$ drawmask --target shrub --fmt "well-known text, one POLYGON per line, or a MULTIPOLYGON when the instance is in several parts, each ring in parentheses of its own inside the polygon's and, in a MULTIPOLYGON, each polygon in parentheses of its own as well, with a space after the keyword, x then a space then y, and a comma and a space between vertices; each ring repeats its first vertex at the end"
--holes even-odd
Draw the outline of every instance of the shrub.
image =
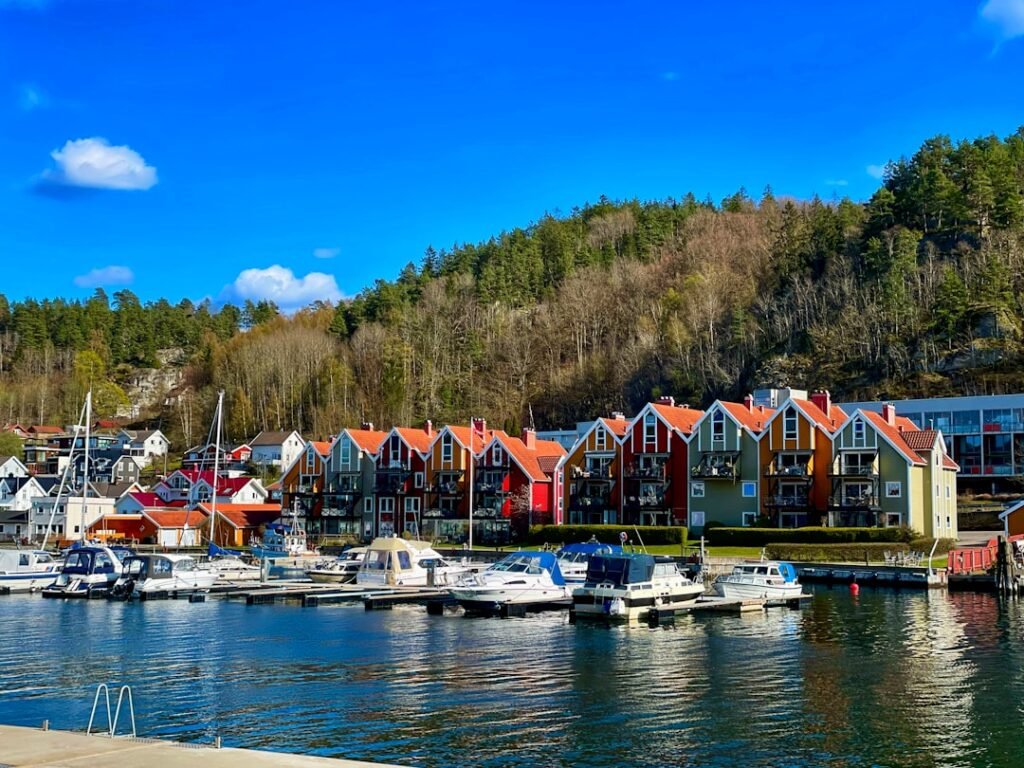
POLYGON ((686 527, 672 526, 667 527, 608 525, 540 525, 530 527, 528 539, 529 544, 557 544, 586 541, 593 537, 604 543, 619 544, 621 532, 626 532, 634 544, 638 544, 637 531, 644 544, 653 545, 682 545, 686 543, 687 531, 686 527))
POLYGON ((867 542, 860 543, 853 542, 842 544, 825 544, 773 543, 766 546, 766 553, 769 558, 779 560, 788 560, 798 562, 863 562, 867 561, 883 562, 886 552, 893 554, 910 550, 910 546, 905 542, 889 543, 867 542))
POLYGON ((715 546, 764 546, 775 543, 833 544, 848 543, 893 543, 897 542, 908 543, 914 538, 914 532, 905 527, 879 528, 806 527, 793 529, 737 527, 717 527, 709 530, 705 526, 705 535, 709 544, 715 546))

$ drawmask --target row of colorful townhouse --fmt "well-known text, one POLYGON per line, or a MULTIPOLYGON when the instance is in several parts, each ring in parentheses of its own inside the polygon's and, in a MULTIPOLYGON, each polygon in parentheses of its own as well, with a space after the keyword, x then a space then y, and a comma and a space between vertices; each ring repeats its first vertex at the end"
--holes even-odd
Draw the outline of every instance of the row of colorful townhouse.
POLYGON ((681 525, 698 535, 710 523, 744 527, 765 522, 778 527, 809 525, 852 526, 908 526, 927 536, 957 537, 956 465, 947 455, 945 442, 939 430, 922 429, 887 405, 880 413, 858 409, 849 415, 832 403, 828 392, 785 391, 786 397, 774 408, 756 404, 750 395, 742 403, 717 401, 704 411, 676 405, 671 397, 647 404, 631 421, 620 415, 597 419, 562 460, 563 489, 555 521, 582 524, 681 525))
POLYGON ((524 430, 519 437, 487 428, 485 420, 476 419, 468 426, 448 425, 436 431, 428 420, 422 428, 394 427, 388 432, 375 430, 371 424, 341 431, 331 442, 311 442, 286 469, 281 480, 282 505, 286 516, 291 509, 310 535, 321 537, 348 536, 361 539, 394 534, 462 542, 468 539, 471 508, 474 542, 500 544, 522 536, 531 524, 552 523, 561 489, 558 466, 566 451, 556 442, 539 440, 533 430, 524 430))

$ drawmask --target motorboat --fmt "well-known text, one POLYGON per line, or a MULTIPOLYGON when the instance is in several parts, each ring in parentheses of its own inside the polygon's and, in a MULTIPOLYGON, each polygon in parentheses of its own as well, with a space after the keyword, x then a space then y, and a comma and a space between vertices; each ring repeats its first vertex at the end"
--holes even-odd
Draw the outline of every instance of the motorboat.
POLYGON ((130 555, 123 563, 121 575, 110 590, 110 597, 126 599, 160 595, 173 596, 209 590, 217 578, 217 573, 201 566, 192 556, 181 554, 130 555))
POLYGON ((652 609, 672 608, 695 601, 704 591, 703 585, 694 582, 679 570, 675 562, 670 558, 638 553, 592 555, 590 559, 584 584, 573 591, 573 603, 576 619, 595 618, 608 620, 629 621, 646 618, 652 609))
POLYGON ((261 538, 254 537, 250 543, 250 551, 252 556, 257 559, 273 559, 289 558, 293 559, 306 558, 320 558, 319 552, 308 545, 306 530, 298 523, 297 514, 293 509, 290 524, 277 523, 267 526, 261 538))
POLYGON ((108 546, 85 546, 69 550, 60 572, 52 583, 42 589, 43 598, 78 598, 105 597, 110 589, 120 576, 122 563, 119 558, 108 546))
POLYGON ((560 571, 559 561, 552 552, 517 551, 494 563, 481 572, 464 576, 448 589, 449 594, 469 612, 490 613, 510 604, 533 604, 552 603, 571 600, 572 593, 560 571))
POLYGON ((587 565, 591 556, 595 554, 620 554, 624 552, 621 546, 602 543, 593 538, 587 542, 571 543, 562 547, 555 553, 561 573, 566 581, 571 584, 582 584, 585 580, 587 565))
POLYGON ((469 567, 450 564, 426 542, 395 537, 375 538, 369 546, 356 578, 357 584, 371 586, 442 586, 453 583, 460 577, 472 571, 469 567))
POLYGON ((262 571, 261 567, 243 560, 241 552, 222 548, 210 542, 208 546, 208 559, 200 566, 216 573, 218 582, 258 581, 261 577, 262 571))
POLYGON ((345 550, 336 558, 319 561, 305 571, 306 575, 315 583, 349 583, 355 581, 367 551, 365 547, 356 547, 345 550))
POLYGON ((61 568, 63 563, 44 550, 0 550, 0 592, 5 588, 11 592, 32 592, 53 583, 61 568))
POLYGON ((796 571, 792 564, 782 561, 761 561, 736 565, 730 573, 718 577, 713 584, 715 592, 723 598, 783 600, 800 596, 802 588, 798 580, 796 571))

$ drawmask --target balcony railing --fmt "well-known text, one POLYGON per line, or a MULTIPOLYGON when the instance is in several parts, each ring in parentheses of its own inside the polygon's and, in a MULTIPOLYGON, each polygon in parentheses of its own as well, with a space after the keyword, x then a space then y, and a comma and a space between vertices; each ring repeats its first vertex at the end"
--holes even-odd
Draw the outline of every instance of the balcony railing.
POLYGON ((772 464, 767 467, 765 473, 765 477, 787 477, 804 478, 810 476, 809 462, 795 465, 779 466, 772 464))
POLYGON ((626 496, 626 507, 632 509, 668 509, 667 498, 665 494, 648 494, 650 495, 632 496, 626 496))
POLYGON ((662 463, 644 465, 633 463, 627 467, 625 477, 631 479, 660 480, 665 480, 667 471, 666 464, 662 463))
POLYGON ((456 509, 446 510, 438 508, 429 508, 424 511, 422 517, 426 519, 458 519, 461 517, 456 509))
POLYGON ((503 488, 501 483, 483 481, 475 484, 475 493, 484 496, 494 495, 499 496, 504 496, 508 494, 503 488))
POLYGON ((726 479, 733 480, 740 476, 740 452, 704 452, 699 463, 692 468, 691 474, 692 478, 707 479, 726 479))
POLYGON ((588 468, 575 468, 573 472, 573 477, 594 480, 598 480, 609 481, 613 479, 613 474, 611 465, 605 466, 596 466, 588 468))
POLYGON ((794 509, 804 509, 810 506, 809 496, 805 494, 783 494, 773 496, 769 498, 769 504, 777 508, 794 509))
POLYGON ((867 477, 878 477, 878 469, 872 464, 855 464, 847 463, 841 465, 831 473, 834 476, 867 477))
POLYGON ((374 489, 376 493, 389 495, 404 494, 408 473, 404 475, 395 473, 382 473, 378 472, 375 478, 374 489))
POLYGON ((461 496, 464 492, 462 488, 462 484, 458 481, 452 480, 442 481, 437 482, 430 487, 430 492, 444 496, 461 496))
POLYGON ((610 508, 610 496, 580 496, 574 495, 570 497, 569 506, 570 510, 585 510, 610 508))
POLYGON ((877 495, 873 494, 862 494, 858 495, 848 494, 830 496, 829 503, 830 507, 838 509, 874 509, 879 507, 879 499, 877 495))

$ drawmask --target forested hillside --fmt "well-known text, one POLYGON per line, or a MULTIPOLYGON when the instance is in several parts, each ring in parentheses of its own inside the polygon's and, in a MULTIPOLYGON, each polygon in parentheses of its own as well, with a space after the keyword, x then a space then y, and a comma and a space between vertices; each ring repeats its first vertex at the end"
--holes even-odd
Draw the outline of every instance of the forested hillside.
POLYGON ((692 197, 654 202, 600 200, 563 216, 550 216, 482 242, 434 251, 340 306, 319 305, 285 319, 268 303, 241 308, 159 302, 143 306, 128 290, 82 303, 51 300, 0 303, 0 420, 65 423, 73 419, 86 386, 101 384, 100 412, 115 412, 137 370, 176 358, 160 351, 175 348, 182 363, 181 382, 166 403, 160 397, 139 418, 171 432, 180 445, 205 436, 214 390, 228 391, 230 435, 240 439, 264 428, 299 426, 309 435, 326 435, 364 420, 386 425, 430 418, 441 423, 481 415, 510 429, 531 421, 543 429, 618 410, 632 413, 649 398, 665 393, 695 405, 769 384, 830 388, 839 399, 1024 391, 1024 127, 1003 141, 995 136, 955 143, 945 136, 928 140, 912 158, 889 164, 883 184, 868 202, 778 199, 767 189, 755 200, 742 190, 717 204, 692 197))

